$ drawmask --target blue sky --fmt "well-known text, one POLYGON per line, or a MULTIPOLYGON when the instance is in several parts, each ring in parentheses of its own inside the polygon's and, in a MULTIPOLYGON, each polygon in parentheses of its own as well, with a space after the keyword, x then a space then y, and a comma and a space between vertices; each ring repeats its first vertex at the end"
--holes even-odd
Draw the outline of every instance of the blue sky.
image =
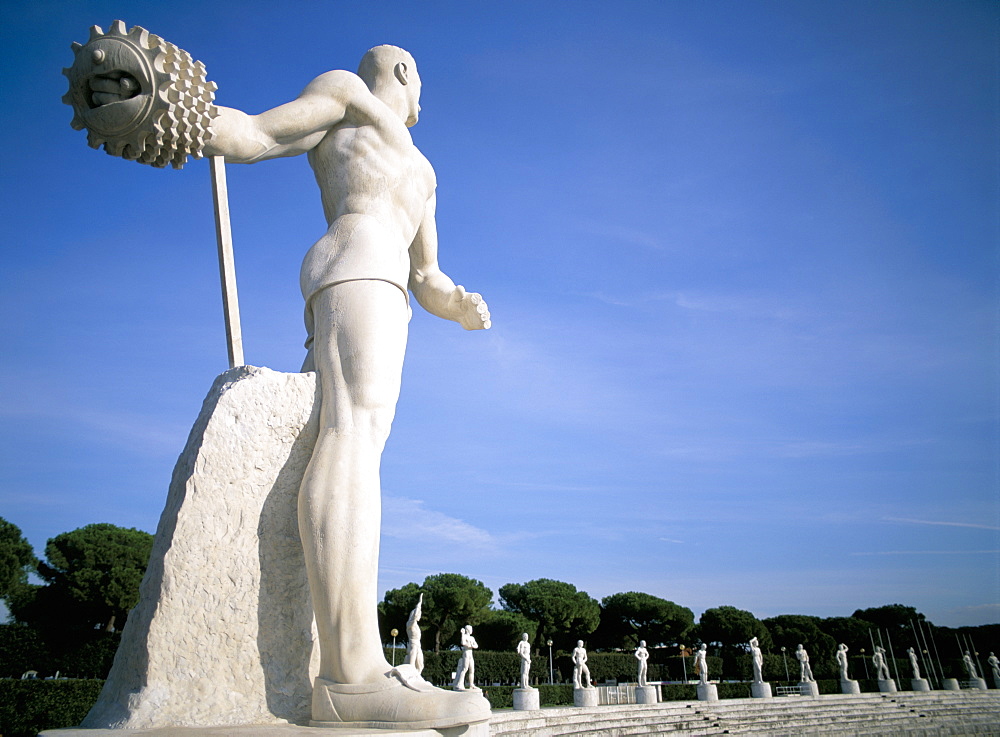
MULTIPOLYGON (((494 329, 473 334, 417 310, 412 321, 402 395, 383 463, 382 590, 444 571, 474 576, 493 588, 544 576, 569 581, 598 598, 628 589, 649 592, 694 609, 731 604, 764 617, 788 612, 832 616, 893 602, 915 606, 940 625, 1000 622, 1000 403, 998 71, 1000 7, 991 2, 351 2, 179 2, 2 2, 5 87, 2 217, 0 515, 19 525, 40 553, 49 537, 96 521, 155 530, 174 462, 214 377, 227 368, 207 163, 195 160, 180 171, 151 169, 90 150, 61 101, 72 42, 117 18, 146 27, 204 60, 221 104, 255 113, 289 100, 321 71, 354 67, 367 47, 390 42, 413 52, 424 80, 423 113, 412 137, 436 168, 442 267, 490 302, 494 329)), ((228 168, 246 362, 294 372, 303 359, 299 261, 325 227, 312 175, 303 157, 228 168)))

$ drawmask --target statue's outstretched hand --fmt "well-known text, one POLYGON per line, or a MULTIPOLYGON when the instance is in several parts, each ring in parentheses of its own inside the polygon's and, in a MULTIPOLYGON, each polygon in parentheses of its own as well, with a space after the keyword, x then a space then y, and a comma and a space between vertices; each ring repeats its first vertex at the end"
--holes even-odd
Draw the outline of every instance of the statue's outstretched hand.
POLYGON ((480 294, 466 292, 463 286, 457 285, 451 299, 456 315, 456 319, 466 330, 487 329, 491 327, 490 313, 486 303, 480 294))

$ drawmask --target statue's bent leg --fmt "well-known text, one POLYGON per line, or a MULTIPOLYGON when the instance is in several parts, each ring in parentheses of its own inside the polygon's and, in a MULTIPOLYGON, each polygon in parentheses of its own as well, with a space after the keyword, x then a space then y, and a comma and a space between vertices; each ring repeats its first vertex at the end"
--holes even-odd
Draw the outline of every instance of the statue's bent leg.
POLYGON ((313 690, 313 726, 439 728, 482 722, 490 717, 489 703, 478 694, 448 692, 430 686, 409 663, 393 669, 385 659, 377 624, 377 574, 381 509, 379 464, 398 398, 409 311, 400 288, 380 280, 360 280, 333 285, 314 295, 311 306, 315 322, 315 339, 311 349, 321 389, 320 432, 300 488, 298 517, 320 645, 320 671, 313 690))

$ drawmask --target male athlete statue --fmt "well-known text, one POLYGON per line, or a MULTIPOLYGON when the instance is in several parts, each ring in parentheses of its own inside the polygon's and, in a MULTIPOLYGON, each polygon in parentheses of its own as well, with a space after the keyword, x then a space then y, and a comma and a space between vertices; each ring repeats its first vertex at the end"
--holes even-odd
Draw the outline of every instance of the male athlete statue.
POLYGON ((377 573, 380 527, 380 459, 398 399, 409 315, 408 288, 423 308, 470 330, 490 328, 490 315, 481 297, 454 284, 438 267, 434 169, 414 145, 407 129, 418 121, 421 81, 411 54, 392 46, 379 46, 366 53, 357 72, 333 71, 320 75, 293 101, 256 116, 221 107, 205 155, 222 155, 230 162, 251 163, 275 157, 306 153, 320 189, 329 230, 307 252, 301 271, 301 287, 306 304, 307 354, 303 371, 317 370, 321 390, 320 433, 299 492, 298 518, 319 637, 321 664, 313 695, 313 723, 317 726, 404 726, 412 728, 441 728, 487 720, 490 705, 478 692, 450 692, 430 687, 409 664, 392 669, 384 657, 377 625, 377 573))

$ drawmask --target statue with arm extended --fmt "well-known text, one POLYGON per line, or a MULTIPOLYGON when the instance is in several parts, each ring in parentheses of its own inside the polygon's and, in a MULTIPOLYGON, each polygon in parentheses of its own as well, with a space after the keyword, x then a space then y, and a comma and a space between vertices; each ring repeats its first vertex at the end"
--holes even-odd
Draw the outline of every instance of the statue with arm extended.
POLYGON ((838 649, 835 657, 840 670, 840 681, 849 681, 850 679, 848 675, 848 659, 847 655, 848 651, 848 647, 845 643, 838 644, 838 649))
POLYGON ((381 510, 379 466, 398 398, 409 315, 408 288, 423 308, 468 330, 490 328, 490 314, 481 297, 457 285, 438 268, 434 169, 413 143, 408 129, 418 121, 421 81, 411 54, 394 46, 378 46, 365 53, 357 74, 337 70, 320 75, 293 101, 255 116, 221 106, 205 155, 223 155, 228 162, 247 163, 306 153, 319 187, 328 229, 307 252, 301 269, 308 351, 302 370, 317 371, 321 397, 319 435, 299 491, 298 521, 319 638, 320 666, 313 693, 313 721, 318 726, 417 725, 421 728, 441 728, 487 720, 490 706, 478 693, 455 693, 432 688, 409 663, 394 669, 385 661, 377 625, 377 574, 381 510))
POLYGON ((405 663, 412 665, 418 673, 422 673, 424 666, 424 660, 421 645, 421 639, 422 635, 419 623, 422 613, 422 601, 423 595, 421 592, 416 605, 409 615, 406 627, 408 642, 405 663))

